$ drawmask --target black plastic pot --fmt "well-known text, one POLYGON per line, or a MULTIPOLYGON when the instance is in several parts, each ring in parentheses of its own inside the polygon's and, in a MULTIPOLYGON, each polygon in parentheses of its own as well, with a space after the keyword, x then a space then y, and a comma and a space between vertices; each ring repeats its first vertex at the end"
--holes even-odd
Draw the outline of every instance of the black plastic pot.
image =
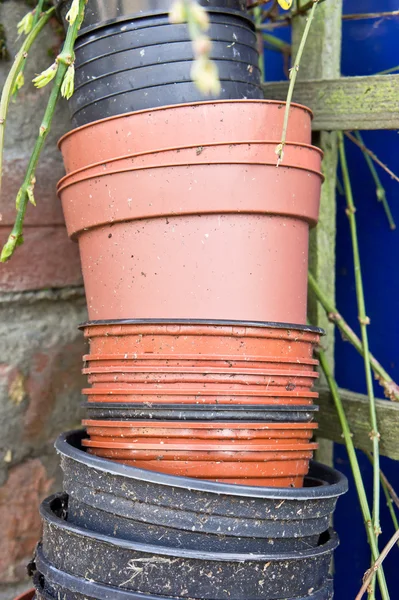
MULTIPOLYGON (((191 80, 190 74, 193 61, 192 45, 186 24, 175 25, 170 23, 166 14, 135 18, 107 26, 80 37, 75 47, 76 59, 76 90, 69 103, 73 125, 78 126, 103 118, 134 111, 172 104, 200 101, 205 98, 191 80)), ((258 65, 257 42, 252 21, 236 11, 220 10, 212 8, 210 12, 210 26, 208 34, 214 44, 211 55, 217 64, 222 89, 218 99, 263 98, 258 65)), ((206 99, 213 99, 217 96, 206 96, 206 99)))
POLYGON ((333 469, 313 462, 304 488, 267 488, 225 484, 157 473, 119 464, 90 455, 81 450, 81 441, 85 434, 81 431, 64 434, 57 439, 56 448, 61 456, 61 466, 64 472, 64 489, 73 500, 103 512, 114 514, 129 520, 182 531, 238 537, 258 538, 296 538, 320 535, 327 529, 338 498, 347 491, 347 481, 345 477, 333 469))
MULTIPOLYGON (((79 35, 83 35, 86 32, 92 29, 104 26, 108 24, 122 21, 134 15, 151 13, 159 11, 164 12, 168 12, 171 6, 171 0, 90 0, 87 5, 85 11, 85 17, 79 35)), ((246 2, 243 0, 199 0, 200 4, 207 8, 216 7, 244 11, 246 10, 246 2)), ((65 18, 73 0, 54 0, 58 15, 62 19, 65 29, 69 25, 65 18)))
POLYGON ((230 405, 184 405, 178 404, 174 405, 156 404, 149 406, 145 404, 135 404, 131 406, 121 403, 84 403, 83 406, 89 419, 128 420, 142 420, 147 419, 151 420, 214 421, 243 421, 268 422, 305 423, 313 421, 319 406, 314 405, 294 406, 288 406, 230 405))
MULTIPOLYGON (((57 569, 46 560, 43 555, 42 549, 39 547, 36 554, 35 561, 36 571, 34 575, 34 583, 38 594, 38 598, 46 600, 58 600, 60 597, 63 600, 173 600, 172 598, 163 596, 152 596, 127 592, 121 589, 102 585, 95 582, 73 576, 57 569)), ((327 581, 326 585, 320 590, 306 595, 306 597, 291 599, 292 600, 332 600, 333 596, 333 590, 332 581, 327 581)))
POLYGON ((281 552, 303 551, 319 545, 320 535, 316 534, 299 538, 293 537, 248 537, 206 533, 179 529, 176 523, 172 527, 151 524, 132 518, 128 515, 121 516, 112 512, 106 512, 79 501, 71 496, 68 502, 68 522, 90 531, 109 536, 145 544, 160 545, 170 548, 182 548, 208 552, 221 552, 257 554, 269 554, 281 552))
POLYGON ((82 578, 87 577, 99 583, 146 594, 161 595, 167 590, 171 597, 186 598, 200 598, 204 600, 272 600, 279 598, 299 597, 307 594, 310 589, 322 589, 327 583, 332 555, 339 542, 336 535, 331 529, 322 536, 318 547, 296 552, 271 554, 223 553, 171 548, 118 539, 84 530, 66 521, 67 508, 66 495, 53 496, 42 503, 43 534, 42 547, 44 557, 58 569, 82 578))

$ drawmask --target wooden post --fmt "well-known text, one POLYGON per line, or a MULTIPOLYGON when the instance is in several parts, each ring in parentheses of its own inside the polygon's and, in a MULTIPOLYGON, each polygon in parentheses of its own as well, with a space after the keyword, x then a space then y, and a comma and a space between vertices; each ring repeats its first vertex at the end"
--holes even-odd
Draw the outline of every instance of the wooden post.
MULTIPOLYGON (((331 298, 335 298, 335 248, 336 226, 336 173, 338 157, 337 136, 335 132, 322 132, 318 133, 314 142, 324 150, 323 171, 326 178, 322 190, 319 224, 311 234, 310 247, 310 269, 325 293, 331 298)), ((342 0, 335 0, 331 2, 323 2, 317 8, 298 74, 298 80, 321 79, 325 80, 334 79, 340 76, 342 18, 342 0)), ((334 363, 334 326, 328 320, 323 310, 311 296, 309 302, 309 317, 312 323, 325 328, 327 336, 321 342, 333 369, 334 363)), ((293 21, 292 41, 294 55, 301 39, 306 17, 295 17, 293 21)), ((320 439, 320 447, 317 458, 326 464, 333 464, 333 447, 332 442, 320 439)))

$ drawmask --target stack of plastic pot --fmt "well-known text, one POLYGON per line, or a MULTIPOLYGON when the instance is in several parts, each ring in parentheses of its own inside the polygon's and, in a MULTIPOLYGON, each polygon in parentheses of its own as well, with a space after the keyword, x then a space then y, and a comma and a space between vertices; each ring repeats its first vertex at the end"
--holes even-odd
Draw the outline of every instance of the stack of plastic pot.
POLYGON ((71 102, 74 125, 80 125, 59 142, 67 172, 58 187, 69 235, 79 244, 89 317, 82 329, 90 345, 82 367, 88 379, 85 430, 62 435, 56 445, 64 474, 63 492, 42 503, 43 536, 32 565, 37 600, 306 600, 330 600, 333 596, 329 567, 338 536, 329 528, 337 498, 346 491, 347 482, 340 473, 312 461, 317 409, 315 348, 323 331, 306 325, 307 279, 309 229, 317 223, 321 183, 321 152, 311 145, 311 112, 304 107, 292 105, 283 163, 277 168, 276 150, 283 129, 284 103, 260 100, 254 29, 238 3, 211 2, 211 35, 222 81, 222 100, 201 101, 189 78, 192 56, 186 26, 170 26, 164 4, 99 1, 88 2, 88 13, 77 44, 77 91, 71 102))

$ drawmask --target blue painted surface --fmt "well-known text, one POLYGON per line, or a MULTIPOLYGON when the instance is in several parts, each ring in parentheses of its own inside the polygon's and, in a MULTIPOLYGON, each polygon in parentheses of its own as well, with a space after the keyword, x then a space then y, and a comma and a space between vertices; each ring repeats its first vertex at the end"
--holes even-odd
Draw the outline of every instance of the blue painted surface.
MULTIPOLYGON (((367 312, 371 319, 369 334, 371 349, 395 380, 399 380, 399 185, 383 172, 379 170, 398 229, 391 232, 382 206, 376 199, 374 183, 360 150, 348 141, 347 154, 357 211, 357 218, 367 312)), ((339 600, 353 600, 359 590, 364 572, 368 568, 370 556, 356 493, 344 447, 335 445, 335 465, 347 475, 350 481, 350 491, 338 504, 334 523, 341 537, 341 545, 336 554, 335 597, 339 600)), ((347 76, 374 74, 399 64, 399 19, 390 19, 355 21, 343 21, 343 36, 342 74, 347 76)), ((354 329, 359 333, 353 271, 352 248, 344 198, 338 195, 337 274, 337 306, 354 329)), ((363 361, 352 348, 337 335, 336 342, 336 374, 339 385, 358 392, 366 392, 363 361)), ((394 172, 399 173, 399 134, 395 131, 363 132, 364 141, 394 172)), ((344 13, 349 14, 364 12, 390 11, 399 9, 398 0, 344 0, 344 13)), ((385 562, 385 570, 391 594, 391 600, 399 600, 399 549, 395 547, 385 562)), ((268 81, 283 79, 282 60, 278 54, 269 51, 265 53, 266 65, 266 77, 268 81)), ((380 540, 381 548, 394 532, 387 506, 382 498, 382 523, 383 533, 380 540)), ((399 463, 383 458, 382 467, 395 488, 399 491, 399 463)), ((359 460, 370 500, 372 493, 372 470, 367 458, 359 452, 359 460)), ((376 384, 375 391, 382 398, 381 388, 376 384)), ((289 32, 285 31, 282 37, 287 40, 289 32)))

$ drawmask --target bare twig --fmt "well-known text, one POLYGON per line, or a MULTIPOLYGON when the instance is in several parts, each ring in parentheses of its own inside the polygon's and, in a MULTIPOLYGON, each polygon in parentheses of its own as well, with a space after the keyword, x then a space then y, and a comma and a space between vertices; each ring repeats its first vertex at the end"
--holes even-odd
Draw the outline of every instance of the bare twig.
POLYGON ((370 13, 348 14, 342 16, 342 20, 355 20, 376 19, 398 17, 399 15, 399 9, 394 11, 390 11, 370 13))
POLYGON ((381 553, 377 560, 375 561, 373 566, 367 571, 365 575, 363 584, 360 590, 355 599, 356 600, 360 600, 366 592, 376 572, 378 573, 384 560, 387 556, 394 545, 398 542, 399 538, 399 530, 397 530, 388 543, 384 548, 381 553))
MULTIPOLYGON (((363 154, 372 176, 376 187, 376 194, 378 201, 382 203, 388 220, 391 231, 396 229, 396 225, 390 209, 390 207, 386 197, 386 192, 384 187, 382 184, 379 176, 372 160, 368 153, 363 149, 362 150, 363 154)), ((359 131, 355 131, 355 136, 359 143, 365 148, 363 140, 359 131)))
POLYGON ((390 169, 370 150, 362 143, 360 143, 353 134, 349 132, 345 132, 346 137, 352 141, 356 145, 375 162, 384 170, 390 175, 390 177, 399 183, 399 177, 390 169))

